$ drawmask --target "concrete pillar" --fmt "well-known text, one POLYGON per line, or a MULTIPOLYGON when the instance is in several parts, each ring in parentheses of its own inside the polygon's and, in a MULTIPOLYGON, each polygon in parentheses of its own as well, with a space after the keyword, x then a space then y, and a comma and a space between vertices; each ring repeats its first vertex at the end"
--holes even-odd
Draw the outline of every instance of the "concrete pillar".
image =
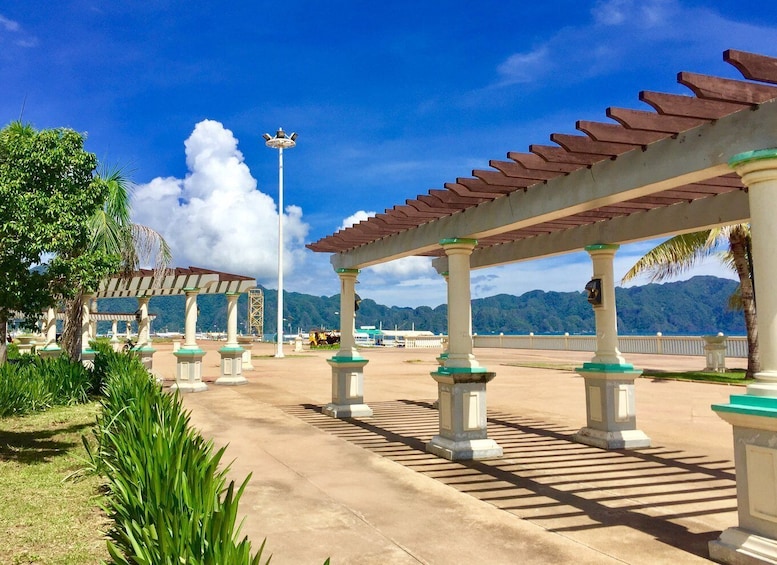
POLYGON ((443 365, 430 374, 438 384, 439 434, 433 437, 426 447, 427 451, 450 460, 468 460, 501 457, 503 449, 493 440, 487 437, 486 384, 496 376, 479 365, 473 354, 471 323, 470 257, 477 240, 453 238, 440 241, 448 259, 448 354, 443 365))
POLYGON ((117 334, 118 320, 112 320, 112 333, 111 344, 113 351, 117 352, 121 351, 121 345, 117 334))
POLYGON ((62 354, 62 350, 56 342, 56 315, 55 310, 52 306, 47 309, 43 332, 45 337, 45 343, 43 347, 38 350, 39 355, 44 358, 57 357, 62 354))
POLYGON ((148 315, 148 305, 150 300, 150 296, 138 296, 138 309, 140 312, 140 320, 138 323, 138 339, 136 344, 131 350, 137 355, 147 370, 152 371, 153 367, 153 355, 156 350, 151 346, 150 329, 150 319, 148 315))
POLYGON ((252 364, 252 351, 254 343, 254 337, 249 335, 250 336, 238 336, 238 343, 243 350, 242 357, 242 371, 250 370, 254 370, 254 366, 252 364))
POLYGON ((729 404, 713 405, 712 409, 723 419, 733 425, 733 434, 737 488, 738 526, 729 528, 709 544, 710 558, 726 563, 777 563, 777 449, 777 296, 772 289, 777 277, 777 258, 772 250, 777 237, 777 225, 774 221, 774 211, 777 207, 777 148, 739 154, 731 159, 730 164, 738 172, 748 189, 751 220, 751 236, 758 312, 757 323, 762 370, 755 375, 755 383, 748 385, 745 395, 731 395, 729 404))
POLYGON ((81 362, 88 367, 92 367, 96 351, 92 350, 90 346, 91 334, 91 318, 90 311, 93 294, 84 294, 82 297, 82 312, 81 335, 81 362))
POLYGON ((596 331, 596 351, 592 361, 576 371, 584 378, 586 398, 587 424, 574 435, 574 441, 606 449, 641 448, 650 446, 650 438, 636 427, 636 409, 634 380, 643 372, 626 363, 618 348, 617 320, 613 260, 619 245, 598 244, 586 247, 593 264, 593 279, 598 280, 597 297, 591 299, 595 315, 596 331))
MULTIPOLYGON (((90 335, 92 340, 96 339, 97 335, 97 321, 95 317, 90 317, 90 335)), ((90 310, 93 314, 98 312, 98 303, 96 298, 92 298, 90 302, 91 302, 90 306, 90 310)))
MULTIPOLYGON (((448 261, 447 257, 444 257, 433 260, 433 265, 440 275, 443 277, 446 284, 446 294, 449 300, 450 296, 449 281, 448 261)), ((439 366, 443 366, 448 357, 449 345, 449 338, 446 336, 442 343, 443 347, 443 351, 436 359, 439 366)), ((435 402, 435 407, 437 406, 437 402, 435 402)), ((471 329, 471 322, 470 327, 471 329)))
POLYGON ((373 411, 364 401, 363 391, 364 381, 363 367, 368 363, 367 359, 360 356, 355 343, 355 286, 359 270, 355 269, 337 269, 336 271, 341 281, 340 306, 340 348, 335 356, 327 360, 328 364, 332 367, 332 401, 324 407, 323 413, 335 418, 368 417, 373 415, 373 411))
POLYGON ((177 358, 176 375, 176 383, 170 388, 185 392, 199 392, 207 390, 207 386, 202 380, 202 359, 205 353, 198 345, 196 341, 197 304, 198 288, 184 288, 186 298, 185 305, 185 338, 184 345, 174 354, 177 358))
POLYGON ((224 347, 219 349, 219 353, 221 357, 220 373, 220 377, 216 380, 216 384, 233 385, 245 384, 248 382, 242 374, 243 359, 242 358, 244 349, 239 345, 237 338, 237 302, 239 297, 239 293, 227 293, 227 341, 224 347))

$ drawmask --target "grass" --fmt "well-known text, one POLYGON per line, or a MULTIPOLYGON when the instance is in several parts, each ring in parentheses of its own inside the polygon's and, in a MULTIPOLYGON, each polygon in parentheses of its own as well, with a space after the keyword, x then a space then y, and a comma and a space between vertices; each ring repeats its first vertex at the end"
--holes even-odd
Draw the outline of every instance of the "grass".
MULTIPOLYGON (((643 369, 642 378, 649 378, 657 380, 680 380, 696 382, 705 382, 722 384, 745 385, 749 382, 745 378, 745 371, 741 370, 728 370, 724 372, 690 371, 668 371, 656 369, 643 369)), ((519 363, 504 363, 503 366, 530 368, 548 369, 574 372, 580 364, 572 365, 574 364, 555 363, 531 362, 519 363)))
POLYGON ((688 381, 718 383, 740 385, 746 385, 749 381, 745 379, 745 371, 729 370, 725 372, 685 371, 667 371, 651 369, 643 369, 642 378, 650 378, 658 380, 684 380, 688 381))
POLYGON ((98 490, 102 480, 93 475, 79 481, 65 480, 69 475, 84 466, 84 452, 81 435, 88 435, 99 409, 95 402, 76 406, 59 407, 22 417, 0 418, 0 563, 17 565, 37 563, 69 565, 100 563, 108 558, 104 533, 109 524, 100 509, 98 490))

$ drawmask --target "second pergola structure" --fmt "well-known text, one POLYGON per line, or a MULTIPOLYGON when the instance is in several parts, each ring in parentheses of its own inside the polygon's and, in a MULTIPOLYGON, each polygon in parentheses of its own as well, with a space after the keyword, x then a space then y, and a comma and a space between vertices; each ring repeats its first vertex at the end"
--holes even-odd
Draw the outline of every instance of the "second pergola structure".
MULTIPOLYGON (((95 294, 85 297, 84 302, 87 306, 92 298, 137 297, 139 314, 138 331, 138 341, 133 349, 148 369, 152 370, 154 349, 150 338, 148 306, 150 299, 155 296, 185 295, 185 322, 184 343, 174 354, 177 359, 175 388, 183 392, 199 392, 207 389, 207 385, 202 381, 202 361, 205 351, 200 348, 196 341, 197 305, 197 296, 201 294, 224 294, 227 300, 227 342, 219 350, 221 361, 220 375, 215 384, 242 384, 246 382, 242 372, 242 359, 243 349, 237 341, 237 302, 239 295, 257 286, 254 278, 196 267, 168 269, 161 275, 151 270, 139 270, 128 276, 117 276, 103 281, 95 294)), ((85 306, 82 325, 86 333, 90 330, 89 307, 85 306)), ((86 347, 82 354, 87 358, 95 354, 86 347)))

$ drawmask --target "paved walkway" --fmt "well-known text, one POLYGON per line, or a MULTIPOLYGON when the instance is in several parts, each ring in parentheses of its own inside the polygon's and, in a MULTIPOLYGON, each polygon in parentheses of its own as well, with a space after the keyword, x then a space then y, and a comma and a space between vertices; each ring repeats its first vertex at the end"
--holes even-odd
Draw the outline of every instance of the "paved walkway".
MULTIPOLYGON (((333 352, 303 352, 275 360, 272 345, 257 344, 248 386, 230 387, 211 385, 208 391, 184 397, 195 426, 218 445, 229 444, 227 460, 234 458, 231 473, 237 481, 253 473, 240 505, 246 519, 243 532, 258 546, 265 537, 275 564, 321 563, 330 556, 333 564, 566 563, 707 563, 707 542, 737 522, 731 427, 712 413, 709 406, 742 389, 728 386, 638 379, 636 387, 638 424, 654 441, 651 449, 607 452, 568 441, 585 422, 583 380, 572 372, 548 368, 516 367, 515 363, 578 365, 590 359, 590 353, 476 349, 478 361, 498 375, 488 386, 489 434, 505 449, 504 457, 494 461, 454 463, 426 454, 423 446, 437 430, 437 416, 430 403, 436 398, 436 384, 429 375, 439 350, 365 349, 365 400, 375 411, 374 417, 344 421, 324 417, 319 409, 331 399, 331 372, 325 361, 333 352)), ((628 360, 638 367, 690 369, 703 367, 703 358, 629 355, 628 360)), ((160 344, 154 361, 156 371, 169 380, 175 374, 170 345, 160 344)), ((218 343, 205 342, 204 374, 209 382, 218 377, 218 343)))

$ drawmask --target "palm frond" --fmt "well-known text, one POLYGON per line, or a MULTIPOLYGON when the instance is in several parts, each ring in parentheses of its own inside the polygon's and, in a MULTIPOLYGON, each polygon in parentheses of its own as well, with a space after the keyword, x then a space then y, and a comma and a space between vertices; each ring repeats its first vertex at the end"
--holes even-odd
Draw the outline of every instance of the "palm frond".
POLYGON ((705 230, 703 231, 677 235, 663 242, 652 249, 647 253, 624 275, 622 282, 626 282, 642 274, 648 274, 651 282, 661 281, 677 275, 687 270, 714 252, 721 236, 716 230, 705 230))

